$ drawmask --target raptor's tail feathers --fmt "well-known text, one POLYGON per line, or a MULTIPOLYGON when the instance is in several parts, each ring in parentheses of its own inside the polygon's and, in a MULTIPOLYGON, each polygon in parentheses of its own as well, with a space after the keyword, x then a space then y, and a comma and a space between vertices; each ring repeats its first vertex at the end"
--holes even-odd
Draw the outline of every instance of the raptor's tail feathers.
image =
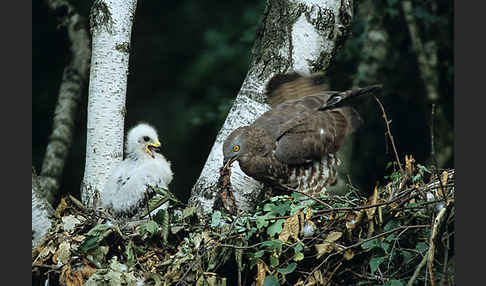
POLYGON ((380 90, 384 87, 380 84, 377 84, 362 88, 356 88, 335 94, 330 97, 327 102, 323 107, 319 108, 319 110, 324 110, 333 109, 348 105, 352 103, 355 99, 363 95, 370 94, 380 90))

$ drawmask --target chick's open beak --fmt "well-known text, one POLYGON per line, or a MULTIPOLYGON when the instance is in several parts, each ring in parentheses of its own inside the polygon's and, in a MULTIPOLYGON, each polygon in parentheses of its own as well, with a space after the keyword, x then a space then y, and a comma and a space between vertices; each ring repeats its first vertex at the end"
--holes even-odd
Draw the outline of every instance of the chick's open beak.
POLYGON ((145 148, 147 153, 152 157, 154 158, 154 156, 153 151, 159 149, 159 148, 161 145, 162 144, 158 141, 154 142, 156 143, 151 143, 147 144, 145 148))

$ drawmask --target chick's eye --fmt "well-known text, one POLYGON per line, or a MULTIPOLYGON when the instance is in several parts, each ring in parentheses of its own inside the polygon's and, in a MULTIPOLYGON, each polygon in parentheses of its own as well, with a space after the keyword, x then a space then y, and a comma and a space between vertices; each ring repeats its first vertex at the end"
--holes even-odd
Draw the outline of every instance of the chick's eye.
POLYGON ((233 150, 234 152, 238 152, 240 148, 240 146, 239 145, 235 145, 234 147, 233 145, 233 150))
POLYGON ((151 139, 147 136, 144 136, 143 139, 146 143, 147 142, 151 139))

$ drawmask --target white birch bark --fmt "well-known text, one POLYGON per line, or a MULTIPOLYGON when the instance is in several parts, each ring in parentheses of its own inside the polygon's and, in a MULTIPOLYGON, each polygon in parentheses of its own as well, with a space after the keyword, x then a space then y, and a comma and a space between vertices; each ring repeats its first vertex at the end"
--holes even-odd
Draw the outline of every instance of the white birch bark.
POLYGON ((39 180, 33 169, 32 171, 32 249, 34 249, 44 235, 48 233, 48 231, 52 224, 50 216, 54 214, 54 210, 52 207, 42 195, 39 180))
POLYGON ((92 35, 92 51, 89 89, 87 127, 86 162, 81 192, 83 203, 88 206, 96 206, 97 191, 102 188, 115 164, 122 160, 123 154, 123 137, 125 112, 125 105, 127 81, 131 32, 137 1, 133 0, 126 1, 120 0, 96 0, 93 5, 90 17, 90 23, 92 35))
MULTIPOLYGON (((233 105, 216 139, 199 178, 193 188, 190 203, 199 206, 203 212, 211 211, 218 193, 217 184, 219 176, 219 170, 222 166, 222 144, 231 131, 240 126, 248 125, 270 108, 265 103, 264 87, 267 81, 276 73, 295 71, 305 75, 326 69, 337 50, 342 44, 350 30, 352 14, 352 0, 327 0, 319 1, 315 0, 285 1, 269 0, 265 9, 264 17, 257 33, 256 41, 252 50, 252 57, 249 70, 233 105)), ((241 210, 248 211, 252 209, 261 190, 261 184, 244 174, 235 161, 232 166, 231 179, 237 207, 241 210)))

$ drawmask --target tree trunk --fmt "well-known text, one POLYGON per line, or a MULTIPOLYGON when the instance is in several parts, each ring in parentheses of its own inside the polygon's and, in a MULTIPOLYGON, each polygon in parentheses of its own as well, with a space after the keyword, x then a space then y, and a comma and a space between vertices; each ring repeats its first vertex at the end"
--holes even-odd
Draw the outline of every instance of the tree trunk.
MULTIPOLYGON (((437 65, 438 63, 437 56, 438 48, 437 43, 433 40, 423 41, 420 33, 419 26, 413 13, 412 1, 406 0, 401 2, 404 15, 408 28, 413 49, 416 55, 420 74, 424 84, 428 100, 433 104, 438 103, 440 94, 439 91, 439 77, 437 65)), ((438 105, 435 117, 431 119, 437 122, 438 126, 441 130, 442 137, 438 138, 437 151, 434 146, 436 142, 432 142, 431 160, 440 168, 445 165, 452 155, 453 151, 453 135, 452 128, 446 120, 442 105, 438 105)), ((431 5, 434 14, 437 4, 432 1, 431 5)), ((435 130, 430 131, 435 133, 435 130)), ((433 123, 431 127, 435 125, 433 123)))
MULTIPOLYGON (((219 170, 222 166, 222 143, 231 131, 241 126, 250 124, 259 116, 270 108, 265 103, 266 97, 264 93, 265 84, 274 74, 295 71, 305 75, 326 69, 349 33, 352 16, 352 0, 314 1, 287 1, 269 0, 265 9, 263 19, 254 44, 249 70, 233 105, 216 139, 199 178, 193 188, 190 203, 199 206, 202 211, 211 211, 218 192, 217 184, 219 176, 219 170)), ((237 207, 244 212, 252 209, 261 190, 261 184, 244 174, 236 162, 233 163, 231 179, 237 207)))
POLYGON ((54 114, 52 132, 50 136, 43 162, 39 180, 42 193, 49 203, 53 204, 59 192, 60 181, 63 172, 66 159, 69 153, 73 138, 73 134, 75 130, 75 118, 77 113, 77 109, 88 78, 89 66, 89 62, 91 55, 89 36, 85 19, 75 12, 74 8, 68 1, 62 0, 50 0, 48 3, 51 10, 56 11, 65 11, 65 15, 61 17, 61 24, 66 24, 68 36, 71 42, 71 61, 68 66, 64 69, 62 82, 60 86, 58 99, 54 114))
POLYGON ((48 231, 52 224, 50 216, 54 214, 54 211, 52 207, 42 195, 40 186, 39 179, 35 173, 34 169, 32 169, 32 248, 34 248, 43 236, 48 233, 48 231))
POLYGON ((87 127, 86 161, 85 170, 81 191, 82 202, 89 207, 95 207, 97 203, 97 192, 102 188, 115 164, 123 159, 123 142, 124 120, 126 111, 125 106, 131 32, 137 1, 133 0, 128 1, 116 0, 95 0, 90 15, 90 24, 92 35, 92 52, 89 89, 87 127))

